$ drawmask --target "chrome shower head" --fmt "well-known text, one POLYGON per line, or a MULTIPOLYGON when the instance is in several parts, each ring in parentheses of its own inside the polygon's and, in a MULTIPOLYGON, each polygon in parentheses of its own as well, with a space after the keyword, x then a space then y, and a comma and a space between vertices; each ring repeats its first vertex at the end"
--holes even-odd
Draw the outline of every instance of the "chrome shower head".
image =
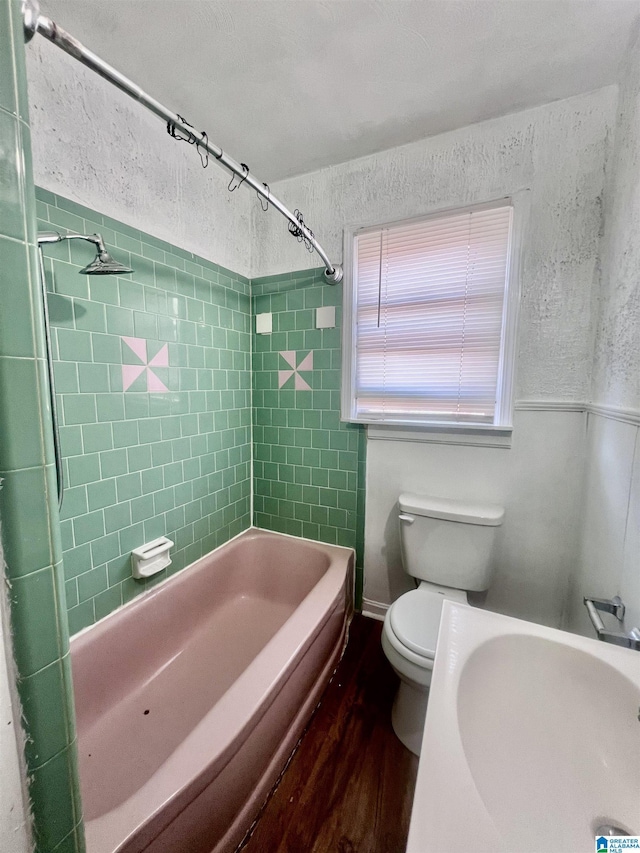
POLYGON ((86 275, 116 275, 133 273, 133 269, 129 268, 113 259, 113 257, 104 249, 98 249, 96 258, 82 269, 79 272, 86 275))
POLYGON ((116 275, 133 273, 134 270, 116 261, 107 251, 101 234, 83 235, 73 233, 61 234, 57 232, 40 232, 37 237, 38 245, 61 242, 65 240, 80 239, 93 243, 96 247, 97 251, 95 259, 78 272, 81 274, 92 275, 116 275))

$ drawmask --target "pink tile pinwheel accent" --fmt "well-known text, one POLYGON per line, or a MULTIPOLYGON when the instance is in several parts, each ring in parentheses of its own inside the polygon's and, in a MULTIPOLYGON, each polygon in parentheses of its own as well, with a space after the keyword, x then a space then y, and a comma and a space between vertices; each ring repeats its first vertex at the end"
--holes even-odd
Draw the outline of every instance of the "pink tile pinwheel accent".
POLYGON ((159 366, 168 367, 168 344, 165 344, 153 358, 149 362, 149 366, 159 366))
POLYGON ((296 391, 305 390, 312 390, 308 382, 300 375, 300 371, 309 372, 313 371, 313 351, 310 351, 297 365, 297 353, 294 351, 281 351, 279 354, 283 359, 292 369, 280 369, 278 372, 278 388, 281 389, 294 376, 294 388, 296 391))
POLYGON ((141 374, 146 369, 144 365, 122 365, 123 391, 126 391, 141 374))
POLYGON ((289 366, 295 371, 296 367, 296 351, 283 351, 279 354, 289 366))
POLYGON ((286 382, 295 374, 295 370, 278 370, 278 388, 281 389, 286 382))
POLYGON ((294 381, 295 385, 295 390, 311 390, 310 385, 296 372, 294 381))
POLYGON ((313 370, 313 351, 310 351, 307 355, 297 367, 297 371, 309 371, 313 370))
POLYGON ((148 362, 147 355, 147 340, 122 336, 122 340, 143 363, 139 365, 122 364, 123 391, 127 391, 144 371, 146 378, 146 390, 150 392, 165 392, 169 390, 166 386, 150 367, 168 367, 168 345, 164 344, 158 352, 148 362))
POLYGON ((122 341, 136 354, 145 365, 147 364, 147 340, 128 337, 122 337, 122 341))
POLYGON ((169 390, 165 384, 158 378, 156 374, 152 372, 149 368, 146 369, 147 375, 147 390, 151 392, 166 392, 169 390))

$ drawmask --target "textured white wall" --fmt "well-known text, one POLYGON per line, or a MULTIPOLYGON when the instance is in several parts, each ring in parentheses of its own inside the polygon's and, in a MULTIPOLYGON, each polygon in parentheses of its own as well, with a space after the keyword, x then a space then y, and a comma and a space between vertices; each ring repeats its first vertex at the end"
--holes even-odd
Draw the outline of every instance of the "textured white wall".
POLYGON ((637 0, 591 0, 587 2, 518 2, 463 0, 440 2, 421 0, 299 0, 161 0, 41 0, 42 11, 150 92, 207 130, 218 143, 249 164, 261 179, 271 182, 484 120, 614 83, 630 27, 639 12, 637 0))
POLYGON ((599 404, 640 410, 640 291, 639 282, 640 260, 640 40, 636 39, 630 49, 622 73, 614 149, 606 195, 605 222, 605 237, 602 254, 602 283, 600 297, 600 314, 597 327, 592 393, 593 401, 599 404))
MULTIPOLYGON (((529 224, 525 233, 517 359, 517 397, 522 400, 585 401, 589 395, 594 336, 605 169, 615 117, 616 87, 609 88, 508 116, 279 183, 274 188, 283 199, 295 199, 320 240, 334 259, 342 257, 342 231, 345 225, 379 223, 500 197, 524 188, 531 189, 529 224)), ((401 491, 431 493, 453 498, 499 501, 506 507, 506 522, 497 535, 494 582, 486 606, 514 615, 557 626, 561 619, 569 576, 578 548, 578 510, 584 458, 585 415, 572 412, 521 411, 517 413, 511 450, 382 441, 368 442, 365 536, 365 599, 386 605, 411 585, 402 570, 397 531, 396 500, 401 491)), ((254 274, 270 274, 303 268, 300 249, 273 215, 265 216, 254 212, 255 237, 254 274)))
MULTIPOLYGON (((194 147, 171 140, 160 121, 105 81, 42 39, 35 39, 28 45, 27 55, 34 176, 36 184, 245 275, 250 272, 251 242, 250 204, 258 204, 256 197, 244 188, 232 194, 227 191, 229 175, 212 160, 204 171, 194 147)), ((171 55, 166 61, 176 64, 176 57, 171 55)))
POLYGON ((4 853, 25 853, 29 849, 25 824, 25 816, 15 734, 15 723, 12 712, 4 650, 0 636, 0 766, 2 770, 2 794, 0 798, 0 850, 4 853))
MULTIPOLYGON (((8 660, 12 653, 7 639, 9 622, 8 606, 4 588, 0 591, 0 678, 0 849, 3 853, 27 853, 31 848, 28 839, 23 793, 24 775, 25 769, 19 764, 17 737, 23 737, 23 732, 13 713, 11 689, 15 689, 15 672, 8 672, 8 660)), ((0 543, 0 574, 4 575, 4 557, 0 543)))
POLYGON ((592 398, 595 404, 605 407, 602 413, 588 417, 587 458, 579 558, 568 596, 566 620, 567 627, 589 635, 594 635, 581 600, 585 594, 603 597, 621 596, 627 607, 625 629, 640 625, 640 426, 640 202, 640 38, 632 42, 621 76, 618 118, 605 198, 606 224, 603 244, 602 277, 593 374, 592 398), (629 422, 619 421, 608 407, 626 410, 629 422))
MULTIPOLYGON (((272 189, 285 201, 293 199, 332 258, 342 257, 342 233, 345 225, 384 223, 436 210, 495 199, 523 188, 531 188, 530 224, 526 235, 519 337, 517 393, 520 398, 586 400, 589 391, 594 330, 592 311, 593 286, 598 272, 598 247, 602 218, 604 167, 614 115, 616 87, 608 87, 595 92, 507 116, 275 184, 272 189)), ((317 264, 288 233, 277 214, 254 211, 253 275, 264 275, 291 271, 317 264)))

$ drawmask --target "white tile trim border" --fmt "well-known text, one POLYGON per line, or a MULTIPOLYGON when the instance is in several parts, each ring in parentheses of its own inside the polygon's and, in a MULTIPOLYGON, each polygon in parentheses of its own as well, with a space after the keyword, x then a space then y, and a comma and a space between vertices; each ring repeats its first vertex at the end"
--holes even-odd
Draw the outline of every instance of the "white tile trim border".
POLYGON ((547 411, 584 412, 640 426, 640 410, 585 402, 542 400, 526 400, 515 403, 515 409, 521 411, 547 411))
MULTIPOLYGON (((433 425, 421 426, 406 424, 401 425, 369 423, 367 427, 367 439, 372 440, 419 442, 459 445, 510 448, 512 428, 504 428, 461 426, 447 430, 443 426, 433 425)), ((549 400, 522 400, 515 403, 514 411, 545 412, 571 412, 592 414, 640 426, 640 410, 588 403, 583 401, 549 400)))
POLYGON ((551 411, 574 412, 583 412, 588 410, 589 404, 585 402, 581 401, 545 400, 520 400, 515 403, 514 409, 517 411, 551 411))
POLYGON ((640 427, 640 410, 636 409, 628 409, 612 406, 593 404, 589 404, 587 411, 592 414, 627 423, 640 427))

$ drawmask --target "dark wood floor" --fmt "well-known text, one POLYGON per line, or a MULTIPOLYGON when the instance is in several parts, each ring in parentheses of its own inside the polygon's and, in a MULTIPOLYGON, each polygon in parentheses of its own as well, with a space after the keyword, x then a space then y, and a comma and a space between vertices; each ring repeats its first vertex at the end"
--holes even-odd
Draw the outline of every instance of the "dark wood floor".
POLYGON ((344 657, 280 783, 268 802, 251 836, 241 848, 242 853, 404 853, 418 762, 392 733, 390 712, 397 681, 380 647, 381 622, 357 616, 352 623, 349 642, 344 657))

